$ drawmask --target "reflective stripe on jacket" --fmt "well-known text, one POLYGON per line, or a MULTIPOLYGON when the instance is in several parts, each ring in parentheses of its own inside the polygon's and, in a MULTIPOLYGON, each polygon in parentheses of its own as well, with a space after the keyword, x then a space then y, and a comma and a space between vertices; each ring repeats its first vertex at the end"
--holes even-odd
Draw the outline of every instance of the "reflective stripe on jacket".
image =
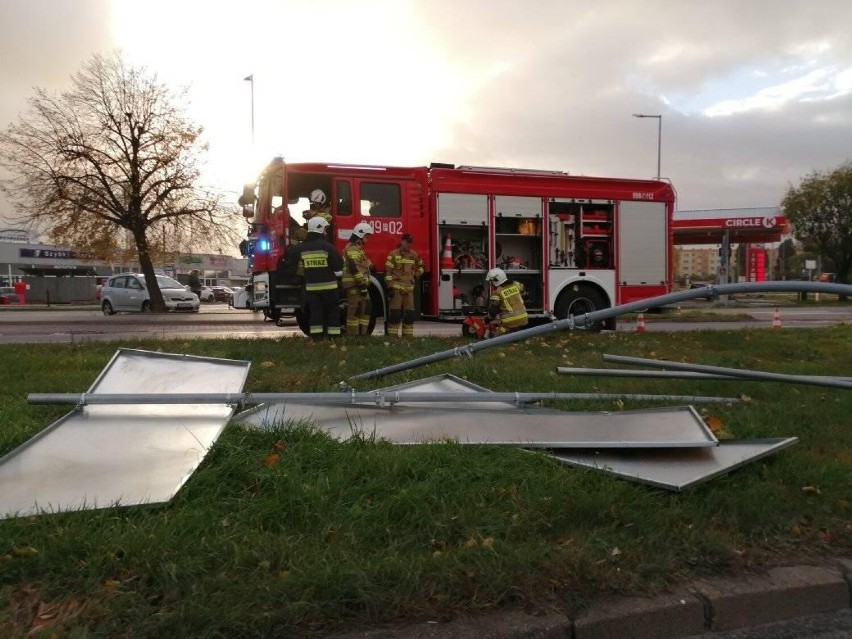
POLYGON ((356 287, 365 288, 369 280, 369 273, 372 266, 372 262, 367 256, 361 243, 350 243, 345 247, 343 256, 344 264, 344 273, 342 281, 345 289, 356 287))
POLYGON ((337 289, 337 277, 343 267, 342 259, 332 245, 323 239, 312 238, 310 233, 309 238, 291 249, 286 258, 298 263, 299 271, 303 274, 305 290, 311 292, 337 289))
POLYGON ((500 319, 501 325, 508 329, 517 328, 528 324, 528 316, 523 299, 523 285, 515 281, 511 281, 494 289, 489 300, 489 316, 500 319))
POLYGON ((416 278, 423 274, 424 270, 423 261, 415 251, 411 250, 404 251, 398 248, 388 254, 385 266, 385 281, 388 287, 404 292, 413 291, 416 278))

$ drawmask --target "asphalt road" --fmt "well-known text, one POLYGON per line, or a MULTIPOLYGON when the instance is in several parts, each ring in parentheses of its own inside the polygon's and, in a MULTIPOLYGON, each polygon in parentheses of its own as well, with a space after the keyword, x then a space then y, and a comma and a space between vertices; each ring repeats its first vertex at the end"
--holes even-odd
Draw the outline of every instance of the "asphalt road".
POLYGON ((722 632, 710 632, 693 636, 686 639, 847 639, 852 638, 852 611, 848 608, 842 610, 799 618, 787 621, 722 632))
MULTIPOLYGON (((240 309, 229 309, 225 304, 203 304, 201 312, 157 315, 134 313, 105 316, 95 307, 90 308, 32 307, 24 309, 16 307, 0 307, 0 343, 64 343, 86 341, 116 341, 145 338, 162 339, 223 338, 235 337, 252 339, 279 338, 285 336, 303 337, 293 319, 281 327, 264 319, 262 314, 240 309)), ((673 312, 663 317, 646 315, 647 332, 701 330, 734 330, 744 328, 771 328, 775 307, 752 307, 748 308, 713 308, 717 321, 684 321, 673 312), (737 319, 725 320, 726 315, 737 319)), ((852 305, 819 307, 782 308, 782 327, 813 327, 852 322, 852 305)), ((415 325, 415 336, 460 336, 461 330, 459 323, 421 321, 415 325)), ((619 320, 618 331, 636 331, 635 320, 619 320)), ((373 336, 383 338, 380 324, 373 336)), ((693 309, 708 309, 697 304, 693 309)))

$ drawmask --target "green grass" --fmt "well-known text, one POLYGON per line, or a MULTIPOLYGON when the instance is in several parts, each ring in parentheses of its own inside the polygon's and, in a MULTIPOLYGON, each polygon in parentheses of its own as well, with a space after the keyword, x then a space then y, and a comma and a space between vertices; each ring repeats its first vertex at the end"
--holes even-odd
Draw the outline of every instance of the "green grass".
MULTIPOLYGON (((43 636, 226 637, 307 636, 370 623, 445 618, 509 606, 575 612, 603 593, 654 593, 681 579, 849 553, 852 543, 852 393, 843 390, 753 382, 580 378, 555 375, 556 365, 601 367, 601 352, 802 374, 851 375, 852 326, 837 328, 593 335, 561 334, 482 352, 472 360, 454 360, 356 385, 360 391, 449 371, 493 390, 652 393, 745 396, 742 403, 697 406, 725 426, 720 436, 739 438, 799 436, 799 445, 677 495, 591 471, 567 468, 542 455, 506 448, 445 444, 399 447, 364 436, 344 443, 330 440, 310 424, 287 424, 267 433, 229 426, 187 484, 169 505, 31 517, 0 522, 0 637, 24 637, 37 623, 45 623, 43 636), (272 450, 281 456, 276 464, 264 463, 272 450)), ((300 337, 275 340, 132 341, 121 346, 253 361, 247 392, 328 391, 351 375, 451 347, 458 339, 328 341, 308 348, 300 337)), ((68 407, 28 405, 25 396, 32 392, 79 392, 87 389, 119 345, 95 342, 81 344, 0 346, 0 455, 21 444, 66 412, 68 407)), ((555 402, 558 408, 612 410, 652 406, 648 402, 555 402)))

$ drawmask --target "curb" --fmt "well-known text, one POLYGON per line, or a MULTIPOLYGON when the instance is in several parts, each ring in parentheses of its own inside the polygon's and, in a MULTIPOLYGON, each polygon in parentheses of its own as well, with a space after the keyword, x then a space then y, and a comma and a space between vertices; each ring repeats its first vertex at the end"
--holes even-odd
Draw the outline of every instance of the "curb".
POLYGON ((763 573, 695 580, 667 594, 654 597, 607 597, 592 602, 587 611, 573 619, 558 613, 534 615, 518 611, 497 612, 486 615, 443 622, 429 621, 414 625, 386 627, 327 635, 328 639, 623 639, 687 639, 691 637, 712 637, 713 633, 752 627, 852 608, 852 558, 839 558, 820 565, 803 565, 772 568, 763 573))

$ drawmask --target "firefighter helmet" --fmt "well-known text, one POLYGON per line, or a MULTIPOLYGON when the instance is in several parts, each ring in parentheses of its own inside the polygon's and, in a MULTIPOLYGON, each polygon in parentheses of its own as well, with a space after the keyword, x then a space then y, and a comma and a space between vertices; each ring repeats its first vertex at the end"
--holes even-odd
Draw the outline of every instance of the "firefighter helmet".
POLYGON ((325 228, 329 226, 329 222, 319 215, 316 215, 308 220, 307 227, 308 232, 318 233, 322 233, 325 228))
POLYGON ((324 191, 320 189, 316 189, 311 192, 310 197, 310 202, 315 205, 325 205, 327 201, 326 195, 324 191))
POLYGON ((508 278, 506 274, 502 269, 498 268, 492 268, 486 275, 486 281, 497 286, 500 286, 506 282, 508 278))
POLYGON ((365 222, 361 222, 356 225, 353 230, 353 235, 361 239, 363 239, 365 236, 373 234, 373 229, 371 225, 365 222))

